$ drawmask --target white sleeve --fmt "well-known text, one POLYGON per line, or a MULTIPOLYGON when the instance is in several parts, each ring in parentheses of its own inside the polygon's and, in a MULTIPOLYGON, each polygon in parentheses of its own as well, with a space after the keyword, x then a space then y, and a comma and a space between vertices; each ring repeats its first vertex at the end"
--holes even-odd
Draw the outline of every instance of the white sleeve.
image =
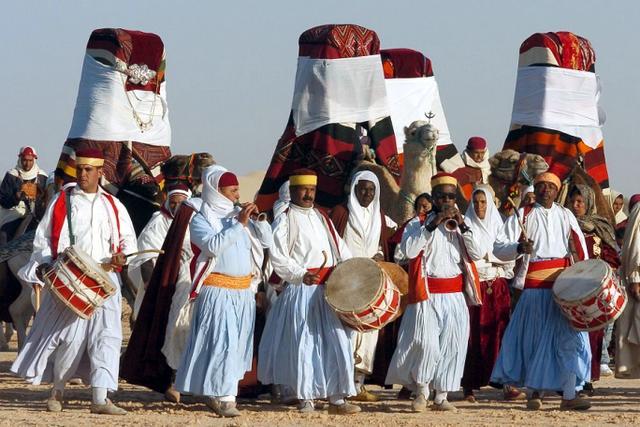
POLYGON ((136 252, 138 247, 136 236, 132 221, 126 208, 117 198, 113 198, 118 211, 118 218, 120 225, 120 250, 126 254, 136 252))
POLYGON ((280 278, 290 283, 302 283, 303 278, 307 271, 304 267, 296 263, 289 255, 290 249, 288 243, 289 236, 288 215, 280 214, 273 224, 273 245, 270 250, 270 259, 274 270, 280 278))
POLYGON ((495 257, 503 261, 512 261, 516 259, 520 256, 517 251, 519 236, 520 238, 521 230, 516 215, 520 215, 517 213, 508 218, 496 237, 493 247, 493 253, 495 257))
POLYGON ((430 239, 432 233, 428 231, 425 227, 423 227, 418 218, 413 218, 407 225, 403 233, 402 240, 400 246, 402 252, 410 259, 416 258, 426 247, 430 239))

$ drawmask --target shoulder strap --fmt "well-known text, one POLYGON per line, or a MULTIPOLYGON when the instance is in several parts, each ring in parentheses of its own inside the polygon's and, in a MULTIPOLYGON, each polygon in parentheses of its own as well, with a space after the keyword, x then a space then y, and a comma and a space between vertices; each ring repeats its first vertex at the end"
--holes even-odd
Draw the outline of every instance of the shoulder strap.
POLYGON ((68 231, 70 244, 71 246, 75 245, 75 237, 72 230, 71 215, 68 213, 71 212, 71 193, 72 192, 68 191, 65 193, 66 205, 66 215, 68 231))

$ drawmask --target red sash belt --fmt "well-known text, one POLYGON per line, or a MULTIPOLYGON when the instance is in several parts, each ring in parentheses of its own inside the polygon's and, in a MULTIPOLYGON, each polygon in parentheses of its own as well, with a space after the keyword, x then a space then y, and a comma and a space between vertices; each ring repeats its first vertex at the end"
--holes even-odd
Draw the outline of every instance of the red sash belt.
POLYGON ((316 285, 322 285, 325 283, 329 276, 332 272, 334 268, 333 266, 331 267, 325 267, 321 269, 319 268, 312 268, 308 269, 308 272, 318 275, 320 279, 319 283, 316 285))
POLYGON ((530 262, 525 280, 525 289, 551 289, 557 277, 564 269, 570 265, 570 261, 569 258, 559 258, 555 259, 530 262))
POLYGON ((458 276, 450 278, 439 278, 427 277, 427 285, 430 293, 437 294, 462 292, 464 282, 462 273, 458 276))

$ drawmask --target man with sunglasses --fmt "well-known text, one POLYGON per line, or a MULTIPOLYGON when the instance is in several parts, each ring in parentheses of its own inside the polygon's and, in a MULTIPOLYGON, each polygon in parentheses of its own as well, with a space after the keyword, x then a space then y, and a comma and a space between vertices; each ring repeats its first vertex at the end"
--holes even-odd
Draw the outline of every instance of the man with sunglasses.
POLYGON ((412 404, 413 411, 422 412, 426 408, 430 385, 435 391, 433 410, 448 411, 456 409, 447 399, 448 392, 459 390, 464 369, 469 333, 469 315, 467 304, 476 305, 480 303, 479 280, 471 259, 479 259, 481 255, 472 233, 455 205, 457 182, 456 178, 446 173, 439 173, 432 178, 434 209, 427 217, 423 225, 418 217, 407 224, 400 246, 402 251, 411 259, 419 259, 421 264, 417 274, 411 274, 409 281, 409 301, 403 317, 398 344, 390 365, 386 380, 386 384, 401 384, 415 391, 416 397, 412 404))

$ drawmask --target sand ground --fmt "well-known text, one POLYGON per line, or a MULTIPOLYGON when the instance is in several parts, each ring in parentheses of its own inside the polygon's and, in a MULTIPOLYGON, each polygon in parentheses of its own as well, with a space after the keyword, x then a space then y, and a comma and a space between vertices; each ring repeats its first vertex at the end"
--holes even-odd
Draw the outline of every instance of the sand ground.
MULTIPOLYGON (((596 394, 592 399, 593 407, 584 413, 558 411, 560 400, 556 396, 545 398, 543 410, 534 412, 526 410, 524 402, 504 402, 500 400, 501 392, 487 387, 477 394, 479 403, 473 404, 461 401, 462 393, 452 393, 449 398, 459 408, 454 414, 428 411, 418 414, 411 412, 409 402, 395 400, 396 390, 371 389, 382 397, 380 402, 363 404, 363 413, 351 416, 329 416, 326 410, 318 410, 313 414, 301 415, 292 407, 273 405, 267 400, 241 400, 238 407, 244 412, 241 417, 234 419, 223 419, 216 416, 199 399, 188 397, 180 404, 164 402, 161 394, 121 382, 120 389, 111 398, 130 413, 121 417, 89 414, 91 391, 85 386, 69 386, 65 394, 65 410, 57 414, 45 412, 45 402, 49 392, 49 385, 32 386, 26 383, 9 372, 10 365, 16 356, 17 343, 14 335, 9 351, 0 353, 0 425, 99 426, 106 425, 139 426, 184 425, 248 426, 315 425, 375 425, 379 426, 448 425, 593 425, 613 424, 630 425, 640 425, 640 380, 619 380, 609 377, 596 383, 596 394)), ((129 335, 128 322, 123 322, 125 337, 129 335)), ((129 308, 125 304, 123 315, 125 319, 129 308)))

